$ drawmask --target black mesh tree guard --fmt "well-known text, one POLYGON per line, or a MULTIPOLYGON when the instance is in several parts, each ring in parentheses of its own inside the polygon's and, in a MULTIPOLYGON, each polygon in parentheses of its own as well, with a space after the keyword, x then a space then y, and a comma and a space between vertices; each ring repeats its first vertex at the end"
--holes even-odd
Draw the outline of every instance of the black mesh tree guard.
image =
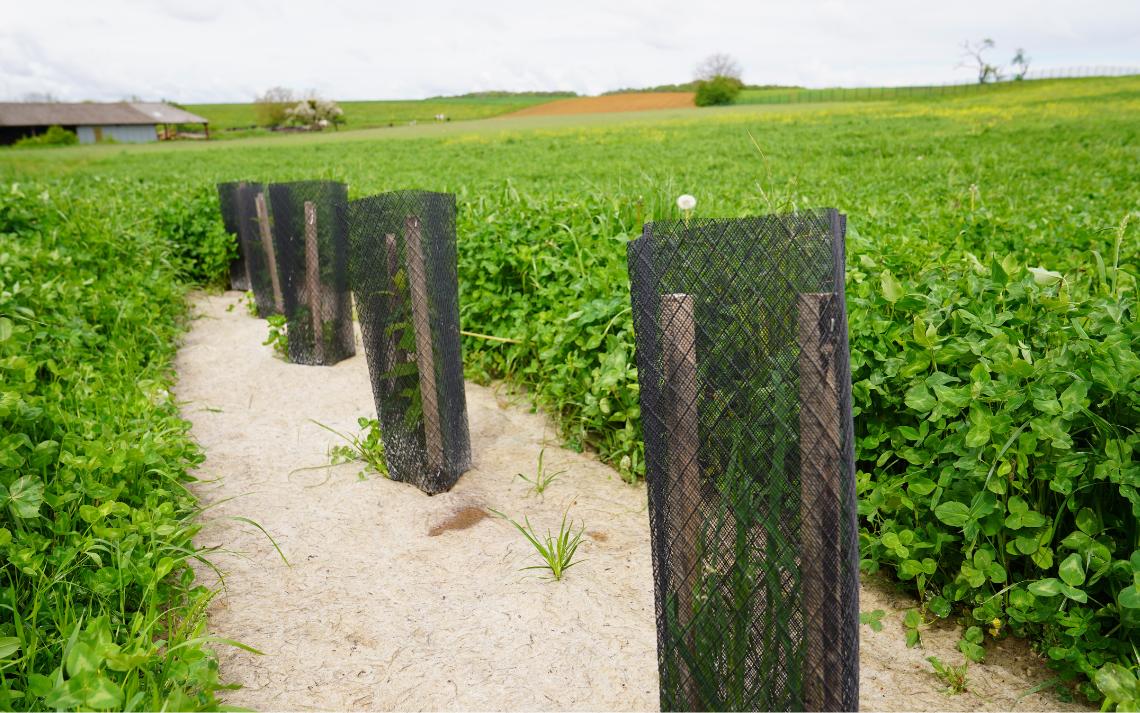
POLYGON ((350 206, 350 229, 352 248, 352 280, 390 477, 414 484, 429 495, 447 491, 470 466, 471 457, 460 346, 455 222, 456 206, 453 194, 400 190, 353 201, 350 206))
POLYGON ((237 227, 239 240, 245 260, 250 289, 253 293, 258 317, 263 318, 283 314, 284 302, 280 281, 278 277, 271 221, 268 208, 268 203, 264 184, 246 183, 237 188, 237 227))
POLYGON ((657 619, 662 710, 853 710, 858 708, 858 549, 847 327, 844 299, 844 216, 832 210, 730 220, 650 223, 628 249, 646 459, 657 619))
POLYGON ((250 289, 248 275, 246 269, 244 255, 244 248, 239 238, 238 189, 245 181, 217 183, 221 217, 226 230, 236 240, 238 249, 236 258, 231 262, 229 272, 231 289, 245 291, 250 289))
POLYGON ((345 184, 328 181, 306 181, 291 183, 270 184, 268 188, 276 263, 282 297, 282 309, 286 318, 289 358, 293 363, 313 365, 332 365, 355 354, 355 340, 352 321, 352 305, 348 271, 347 191, 345 184))

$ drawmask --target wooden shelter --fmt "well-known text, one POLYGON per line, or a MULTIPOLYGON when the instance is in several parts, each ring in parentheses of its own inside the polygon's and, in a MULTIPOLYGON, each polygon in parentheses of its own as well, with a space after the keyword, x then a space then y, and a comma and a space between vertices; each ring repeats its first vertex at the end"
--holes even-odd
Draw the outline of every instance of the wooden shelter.
POLYGON ((162 138, 171 138, 170 127, 185 124, 201 124, 208 139, 208 119, 164 103, 95 103, 29 102, 25 103, 0 103, 0 145, 11 144, 22 138, 44 133, 52 126, 59 126, 77 134, 80 143, 87 144, 110 140, 122 143, 142 143, 160 139, 159 126, 162 138))

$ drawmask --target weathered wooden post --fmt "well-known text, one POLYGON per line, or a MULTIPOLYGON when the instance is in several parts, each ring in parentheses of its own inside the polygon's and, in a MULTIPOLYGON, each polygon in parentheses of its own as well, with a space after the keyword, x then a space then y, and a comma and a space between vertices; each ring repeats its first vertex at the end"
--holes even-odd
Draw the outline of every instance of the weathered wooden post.
POLYGON ((435 470, 443 465, 443 449, 438 407, 435 370, 431 330, 432 322, 429 307, 427 288, 427 279, 422 244, 421 224, 419 216, 411 215, 406 218, 405 239, 409 288, 412 312, 412 324, 416 347, 415 356, 418 372, 424 423, 425 444, 428 469, 435 470))
POLYGON ((323 300, 320 277, 319 249, 317 227, 317 212, 315 204, 310 201, 304 201, 305 243, 305 283, 308 305, 310 309, 314 343, 314 351, 317 363, 323 364, 325 360, 324 350, 325 344, 323 336, 322 306, 323 300))
POLYGON ((248 280, 247 289, 253 293, 257 316, 264 319, 282 313, 281 306, 283 300, 277 299, 274 288, 274 278, 277 270, 268 201, 263 195, 267 189, 265 184, 246 182, 236 186, 236 224, 238 238, 244 258, 244 272, 248 280))
POLYGON ((841 484, 839 463, 841 446, 836 337, 837 329, 836 293, 799 293, 797 300, 797 338, 799 349, 800 416, 801 560, 807 642, 804 676, 804 705, 808 711, 831 711, 841 707, 839 696, 842 688, 837 678, 841 671, 835 659, 833 626, 839 610, 839 588, 842 583, 839 521, 841 484))
POLYGON ((264 192, 258 192, 255 199, 256 210, 262 247, 268 264, 268 269, 271 280, 275 307, 278 314, 282 313, 284 309, 284 301, 278 272, 278 268, 267 206, 264 192))
MULTIPOLYGON (((661 296, 660 326, 662 338, 662 369, 664 381, 665 424, 669 434, 667 479, 669 490, 684 493, 682 497, 672 497, 666 516, 666 529, 675 535, 670 547, 676 566, 672 584, 676 587, 677 627, 686 632, 683 645, 695 654, 694 637, 691 627, 694 611, 694 591, 700 575, 697 555, 700 518, 700 471, 698 459, 699 438, 696 339, 693 297, 681 292, 661 296)), ((693 710, 703 709, 697 683, 698 671, 689 670, 682 677, 683 696, 693 710)))

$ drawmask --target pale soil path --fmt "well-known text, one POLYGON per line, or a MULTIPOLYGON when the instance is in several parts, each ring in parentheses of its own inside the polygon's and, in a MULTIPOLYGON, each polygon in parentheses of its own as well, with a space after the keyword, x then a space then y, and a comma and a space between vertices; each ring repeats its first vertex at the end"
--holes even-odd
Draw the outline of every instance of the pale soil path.
MULTIPOLYGON (((238 293, 195 297, 196 318, 177 359, 179 400, 207 457, 196 489, 206 509, 198 545, 223 548, 212 559, 226 573, 225 588, 209 608, 211 633, 257 647, 265 656, 219 646, 223 679, 244 685, 225 696, 228 704, 263 710, 348 709, 575 709, 638 710, 657 708, 654 612, 644 486, 625 485, 612 470, 589 457, 559 448, 543 418, 503 392, 468 384, 467 397, 475 464, 450 493, 428 498, 412 487, 373 476, 361 480, 357 465, 298 471, 328 463, 327 449, 338 440, 312 421, 355 434, 357 417, 375 414, 363 352, 331 368, 286 365, 265 346, 266 323, 248 316, 238 293), (488 507, 521 519, 525 513, 539 528, 556 527, 564 509, 587 529, 579 564, 560 582, 549 582, 518 570, 537 561, 533 551, 508 523, 482 515, 488 507), (567 471, 540 499, 515 474, 532 474, 545 438, 547 464, 567 471), (232 517, 250 517, 271 533, 290 562, 287 567, 263 534, 232 517)), ((925 651, 904 648, 900 614, 913 603, 882 588, 864 585, 861 610, 886 609, 883 632, 862 628, 862 707, 887 710, 1074 710, 1047 695, 1018 696, 1048 677, 1041 663, 1016 641, 992 651, 989 665, 970 667, 970 694, 943 696, 924 656, 959 662, 953 630, 924 632, 925 651)), ((210 570, 199 568, 204 582, 217 582, 210 570)))

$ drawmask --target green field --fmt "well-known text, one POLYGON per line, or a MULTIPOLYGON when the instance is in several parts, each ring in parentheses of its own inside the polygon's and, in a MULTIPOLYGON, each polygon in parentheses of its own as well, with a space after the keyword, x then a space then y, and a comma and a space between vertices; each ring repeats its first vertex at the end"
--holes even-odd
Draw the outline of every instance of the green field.
MULTIPOLYGON (((506 114, 559 98, 554 96, 517 94, 500 96, 437 98, 424 100, 364 101, 344 101, 338 103, 344 112, 345 123, 339 130, 346 130, 407 125, 411 122, 434 122, 436 114, 444 114, 452 121, 482 119, 506 114)), ((271 132, 257 127, 255 105, 251 103, 235 104, 204 104, 186 105, 187 110, 209 119, 214 138, 235 136, 239 137, 271 132)))
POLYGON ((888 572, 920 597, 916 632, 942 618, 961 618, 968 628, 959 649, 976 660, 996 638, 1028 636, 1058 671, 1057 686, 1099 701, 1105 691, 1126 705, 1140 644, 1140 337, 1136 288, 1140 249, 1140 77, 1024 83, 978 94, 868 103, 749 106, 603 117, 538 117, 223 142, 0 151, 0 371, 0 504, 0 605, 20 614, 14 623, 0 616, 1 704, 18 708, 75 707, 139 696, 138 706, 214 706, 215 673, 199 630, 205 592, 194 589, 185 566, 194 505, 180 488, 198 455, 165 392, 187 286, 217 276, 226 258, 212 184, 242 178, 269 181, 321 178, 346 181, 353 197, 410 186, 457 192, 462 329, 521 341, 514 345, 468 338, 463 351, 469 379, 512 378, 558 419, 568 444, 594 449, 631 481, 644 472, 624 248, 646 219, 676 217, 676 195, 696 195, 698 218, 835 206, 849 215, 847 282, 864 570, 888 572), (164 602, 175 602, 177 626, 159 616, 164 602), (176 656, 155 639, 184 642, 176 656))
MULTIPOLYGON (((867 87, 847 88, 843 87, 811 89, 803 88, 745 88, 735 100, 735 104, 784 104, 859 101, 904 101, 917 100, 924 101, 960 97, 970 97, 1012 91, 1021 96, 1026 92, 1038 91, 1053 92, 1060 82, 1064 83, 1069 80, 1028 80, 1024 82, 969 83, 940 85, 885 87, 867 87)), ((1061 93, 1069 92, 1066 87, 1061 93)))
MULTIPOLYGON (((1100 80, 1090 80, 1086 83, 1062 79, 1039 79, 1041 80, 1009 81, 983 84, 971 83, 944 85, 845 88, 841 87, 812 89, 800 88, 745 88, 735 100, 737 105, 760 104, 788 104, 873 101, 936 101, 954 98, 986 101, 1000 101, 1000 95, 1009 93, 1015 103, 1025 103, 1035 97, 1045 100, 1062 97, 1074 98, 1089 93, 1100 93, 1100 80)), ((1116 78, 1123 81, 1134 81, 1136 76, 1116 78)))

